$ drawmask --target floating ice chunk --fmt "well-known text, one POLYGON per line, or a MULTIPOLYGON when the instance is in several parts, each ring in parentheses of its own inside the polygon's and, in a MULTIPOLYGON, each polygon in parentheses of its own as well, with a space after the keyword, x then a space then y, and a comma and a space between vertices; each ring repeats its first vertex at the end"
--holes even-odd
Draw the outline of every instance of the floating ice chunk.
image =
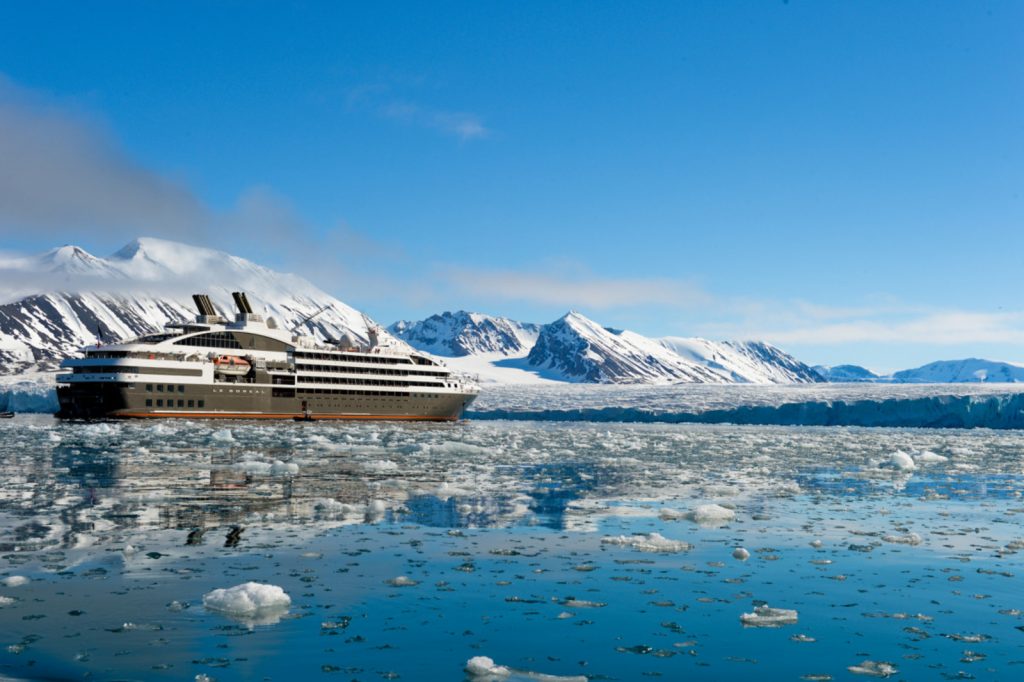
POLYGON ((847 668, 851 673, 869 676, 886 678, 898 672, 894 665, 888 662, 878 662, 869 660, 865 660, 858 665, 852 665, 847 668))
POLYGON ((203 596, 203 603, 205 607, 251 624, 275 624, 291 604, 291 599, 280 586, 248 582, 233 587, 216 589, 203 596))
POLYGON ((280 460, 275 460, 270 467, 270 474, 277 476, 289 476, 297 474, 299 470, 298 465, 292 462, 286 463, 280 460))
POLYGON ((746 561, 750 556, 750 552, 744 548, 738 547, 733 550, 732 555, 735 559, 742 561, 746 561))
POLYGON ((914 459, 917 464, 946 462, 950 458, 930 451, 923 451, 915 455, 914 459))
POLYGON ((680 510, 668 508, 662 508, 659 512, 659 518, 663 520, 677 520, 686 518, 687 514, 680 510))
POLYGON ((689 513, 688 518, 697 523, 703 525, 715 525, 725 523, 734 519, 736 514, 734 510, 717 504, 705 504, 697 507, 689 513))
POLYGON ((218 442, 234 442, 235 439, 230 429, 222 429, 211 433, 211 440, 218 442))
POLYGON ((231 465, 233 468, 251 475, 262 475, 260 476, 270 475, 272 471, 272 465, 268 462, 246 459, 231 465))
POLYGON ((374 500, 368 505, 367 510, 368 514, 377 515, 383 515, 387 510, 387 505, 383 500, 377 499, 374 500))
POLYGON ((18 575, 15 575, 4 578, 1 582, 7 587, 16 587, 21 586, 26 584, 31 581, 27 577, 18 575))
POLYGON ((529 671, 511 669, 505 666, 497 665, 491 658, 484 656, 477 656, 468 660, 465 666, 465 671, 472 680, 486 681, 507 679, 514 674, 518 678, 533 680, 540 682, 587 682, 587 678, 583 676, 563 676, 551 675, 529 671))
POLYGON ((778 627, 782 625, 793 624, 797 622, 798 618, 798 611, 789 609, 773 608, 766 604, 755 607, 754 612, 741 614, 740 619, 744 625, 754 627, 778 627))
POLYGON ((883 536, 882 540, 886 542, 892 543, 912 545, 918 545, 922 543, 922 537, 914 532, 902 535, 894 535, 892 534, 883 536))
POLYGON ((392 586, 399 587, 414 586, 419 584, 419 582, 415 580, 411 579, 406 576, 399 576, 388 580, 387 583, 392 586))
POLYGON ((363 470, 364 469, 371 472, 389 472, 398 470, 399 466, 396 462, 388 460, 375 460, 362 463, 363 470))
POLYGON ((14 598, 4 596, 0 596, 0 607, 7 606, 16 602, 14 598))
POLYGON ((468 660, 465 666, 465 670, 471 677, 510 677, 511 671, 506 667, 496 665, 492 658, 484 656, 477 656, 468 660))
POLYGON ((630 536, 609 536, 602 538, 601 543, 606 544, 630 547, 639 551, 665 553, 676 553, 692 549, 692 545, 683 541, 671 540, 656 532, 646 534, 637 534, 630 536))
POLYGON ((890 455, 890 463, 897 469, 903 471, 912 471, 918 468, 911 456, 901 450, 898 450, 890 455))

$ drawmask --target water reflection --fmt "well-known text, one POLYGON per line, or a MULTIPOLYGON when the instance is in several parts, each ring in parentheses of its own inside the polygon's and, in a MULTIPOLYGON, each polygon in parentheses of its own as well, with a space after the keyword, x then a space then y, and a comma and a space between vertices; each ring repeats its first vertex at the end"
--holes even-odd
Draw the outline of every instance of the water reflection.
POLYGON ((969 670, 995 678, 1024 658, 1013 628, 1021 626, 1014 562, 1024 544, 1019 525, 1024 433, 634 425, 487 423, 446 426, 200 423, 76 425, 20 418, 0 429, 0 579, 24 577, 25 582, 0 583, 0 675, 109 679, 258 678, 295 679, 342 672, 345 679, 459 679, 468 660, 481 655, 520 670, 603 679, 751 679, 790 679, 827 673, 839 678, 866 659, 892 662, 907 679, 969 670), (286 613, 242 623, 202 605, 205 594, 252 581, 279 586, 292 600, 286 613), (796 623, 745 630, 739 618, 765 604, 799 613, 796 623))

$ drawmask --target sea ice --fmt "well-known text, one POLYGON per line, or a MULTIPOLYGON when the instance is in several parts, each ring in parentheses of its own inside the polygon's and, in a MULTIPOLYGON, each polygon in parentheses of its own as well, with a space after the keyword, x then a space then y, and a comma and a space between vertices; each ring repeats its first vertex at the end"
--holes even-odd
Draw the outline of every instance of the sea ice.
POLYGON ((754 627, 777 627, 783 625, 796 623, 798 619, 798 611, 789 609, 773 608, 765 604, 754 608, 754 613, 745 613, 741 614, 740 619, 744 625, 754 627))
POLYGON ((750 552, 744 548, 738 547, 733 550, 732 555, 735 559, 742 561, 746 561, 750 556, 750 552))
POLYGON ((735 511, 717 504, 706 504, 698 506, 692 510, 688 516, 693 521, 702 525, 713 525, 722 524, 735 519, 735 511))
POLYGON ((936 463, 948 461, 948 457, 926 450, 916 454, 915 458, 915 462, 919 464, 926 463, 936 463))
POLYGON ((206 608, 248 621, 273 623, 291 605, 291 599, 280 586, 248 582, 229 588, 218 588, 204 595, 203 603, 206 608))
POLYGON ((471 677, 507 677, 511 675, 511 671, 506 667, 496 665, 492 658, 484 656, 476 656, 468 660, 465 666, 465 670, 471 677))
POLYGON ((16 602, 14 598, 4 596, 0 596, 0 607, 7 606, 16 602))
POLYGON ((883 536, 882 540, 886 542, 892 543, 912 545, 918 545, 922 543, 922 537, 916 533, 909 533, 902 535, 895 535, 891 534, 883 536))
POLYGON ((901 450, 898 450, 890 455, 890 463, 897 469, 904 471, 912 471, 918 468, 911 456, 901 450))
POLYGON ((388 580, 387 583, 392 586, 399 587, 414 586, 419 584, 418 581, 409 578, 403 575, 388 580))
POLYGON ((858 665, 852 665, 847 668, 851 673, 869 676, 880 677, 886 678, 898 672, 894 665, 888 662, 879 662, 866 660, 858 665))
POLYGON ((15 575, 4 578, 1 582, 7 587, 16 587, 21 586, 26 584, 31 581, 27 577, 18 575, 15 575))
POLYGON ((621 535, 605 537, 600 541, 604 544, 627 546, 639 551, 665 553, 676 553, 692 549, 692 545, 683 541, 671 540, 656 532, 646 534, 638 534, 630 536, 621 535))
POLYGON ((497 665, 491 658, 484 656, 477 656, 468 660, 465 666, 465 671, 471 679, 484 681, 489 680, 504 680, 515 674, 516 677, 541 682, 588 682, 586 676, 564 676, 552 675, 525 670, 511 669, 505 666, 497 665))

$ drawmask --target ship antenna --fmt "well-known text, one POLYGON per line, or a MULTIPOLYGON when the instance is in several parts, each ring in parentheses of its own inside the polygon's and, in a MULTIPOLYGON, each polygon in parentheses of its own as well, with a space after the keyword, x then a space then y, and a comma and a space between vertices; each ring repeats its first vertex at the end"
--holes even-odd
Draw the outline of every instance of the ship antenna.
POLYGON ((304 318, 299 322, 291 329, 291 333, 297 333, 298 329, 305 324, 325 311, 333 305, 332 303, 328 303, 313 313, 309 315, 304 318))

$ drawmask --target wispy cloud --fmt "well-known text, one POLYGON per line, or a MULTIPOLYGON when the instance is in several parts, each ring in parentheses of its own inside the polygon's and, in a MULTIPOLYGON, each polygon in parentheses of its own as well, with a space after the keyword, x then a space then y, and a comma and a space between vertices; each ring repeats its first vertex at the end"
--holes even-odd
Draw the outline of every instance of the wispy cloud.
POLYGON ((581 307, 600 310, 645 305, 685 308, 708 303, 712 298, 694 283, 666 278, 605 278, 597 276, 577 276, 505 270, 491 271, 457 268, 447 268, 443 276, 447 283, 459 291, 479 297, 501 300, 511 300, 570 308, 581 307))
POLYGON ((359 86, 348 91, 347 103, 350 108, 369 110, 384 118, 405 124, 434 130, 447 135, 455 137, 462 141, 478 140, 490 136, 491 132, 485 125, 479 115, 469 112, 438 109, 423 105, 395 95, 390 86, 381 84, 359 86))
POLYGON ((196 234, 208 216, 205 207, 184 185, 141 166, 130 158, 103 126, 69 107, 56 105, 37 94, 19 87, 0 73, 0 231, 19 229, 64 231, 74 227, 102 231, 116 231, 128 228, 161 233, 196 234))
POLYGON ((805 325, 782 329, 767 327, 762 330, 761 335, 776 342, 825 345, 848 343, 906 343, 936 345, 953 345, 991 343, 1024 344, 1024 313, 1018 312, 997 313, 955 310, 947 310, 921 314, 914 314, 898 319, 876 319, 862 317, 816 325, 805 325))

